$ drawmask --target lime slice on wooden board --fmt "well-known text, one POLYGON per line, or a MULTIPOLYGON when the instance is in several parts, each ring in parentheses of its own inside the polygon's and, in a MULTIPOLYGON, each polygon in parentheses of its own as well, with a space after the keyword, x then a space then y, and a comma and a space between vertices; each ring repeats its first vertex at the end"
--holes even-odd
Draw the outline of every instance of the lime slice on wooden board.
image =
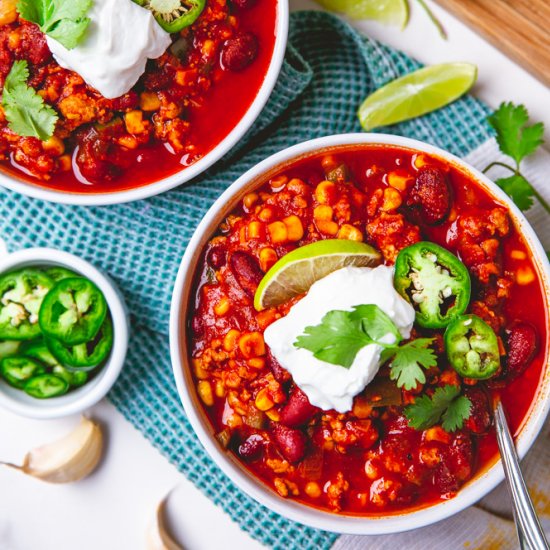
POLYGON ((373 267, 380 264, 382 260, 381 254, 374 248, 364 243, 346 240, 331 239, 316 242, 299 248, 287 254, 274 264, 263 278, 258 287, 254 299, 254 306, 258 311, 281 304, 293 297, 308 291, 312 284, 338 269, 348 266, 365 267, 373 267))
POLYGON ((397 26, 402 30, 407 25, 409 17, 409 6, 407 0, 317 0, 318 3, 330 11, 343 13, 354 19, 368 19, 377 21, 384 24, 397 26))
POLYGON ((474 64, 456 62, 436 65, 423 68, 392 81, 368 96, 359 109, 358 114, 359 120, 364 130, 368 131, 381 126, 385 126, 418 117, 440 108, 452 102, 470 90, 477 78, 477 68, 474 64))

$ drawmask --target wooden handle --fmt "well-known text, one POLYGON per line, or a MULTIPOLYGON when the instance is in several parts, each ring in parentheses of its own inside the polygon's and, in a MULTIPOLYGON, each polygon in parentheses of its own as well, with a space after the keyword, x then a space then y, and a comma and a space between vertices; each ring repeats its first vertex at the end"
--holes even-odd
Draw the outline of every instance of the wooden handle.
POLYGON ((527 70, 546 84, 550 86, 550 2, 546 0, 436 0, 442 7, 453 13, 467 24, 473 27, 498 48, 515 60, 527 70))

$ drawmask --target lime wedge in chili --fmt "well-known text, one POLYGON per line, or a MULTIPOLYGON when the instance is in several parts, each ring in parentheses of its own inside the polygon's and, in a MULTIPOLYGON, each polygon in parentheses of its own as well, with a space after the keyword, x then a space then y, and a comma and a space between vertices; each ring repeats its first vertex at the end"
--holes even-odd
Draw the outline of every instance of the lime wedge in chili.
POLYGON ((63 344, 71 346, 85 343, 91 341, 99 331, 106 317, 108 308, 106 301, 101 291, 88 279, 75 277, 61 280, 44 298, 39 314, 39 324, 44 336, 60 340, 63 344))
POLYGON ((398 27, 403 30, 408 23, 409 15, 409 8, 407 0, 317 0, 319 4, 331 11, 343 13, 354 19, 368 19, 377 21, 384 24, 393 25, 398 27))
POLYGON ((436 65, 423 68, 390 82, 367 97, 359 109, 358 114, 359 120, 364 130, 368 131, 381 126, 386 126, 421 116, 438 109, 452 102, 470 90, 477 78, 477 68, 474 64, 456 62, 436 65))
POLYGON ((254 306, 258 311, 281 304, 293 297, 308 291, 312 284, 339 269, 347 266, 368 267, 379 265, 382 259, 380 253, 372 247, 364 243, 347 240, 331 239, 316 242, 299 248, 283 256, 265 275, 258 286, 254 299, 254 306))

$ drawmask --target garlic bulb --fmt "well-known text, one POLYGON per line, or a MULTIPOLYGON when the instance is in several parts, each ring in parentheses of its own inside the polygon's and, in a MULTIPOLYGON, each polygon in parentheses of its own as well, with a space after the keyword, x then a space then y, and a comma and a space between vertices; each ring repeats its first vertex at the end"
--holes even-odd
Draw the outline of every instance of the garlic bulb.
POLYGON ((59 484, 78 481, 89 475, 96 467, 101 457, 103 445, 103 438, 101 430, 97 424, 82 416, 80 424, 69 434, 62 439, 30 451, 26 456, 22 466, 18 466, 11 464, 3 464, 9 467, 16 469, 26 474, 46 482, 59 484))
POLYGON ((154 519, 149 529, 147 539, 147 550, 184 550, 172 537, 167 530, 165 516, 167 502, 170 496, 170 494, 158 505, 154 519))

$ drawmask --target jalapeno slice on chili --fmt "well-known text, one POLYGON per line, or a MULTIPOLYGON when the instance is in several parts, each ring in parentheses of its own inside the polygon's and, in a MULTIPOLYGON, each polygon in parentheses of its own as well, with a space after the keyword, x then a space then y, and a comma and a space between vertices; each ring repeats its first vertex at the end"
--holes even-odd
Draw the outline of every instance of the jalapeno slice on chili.
POLYGON ((205 6, 206 0, 133 0, 138 4, 152 12, 155 18, 165 31, 172 33, 176 33, 193 24, 202 12, 205 6))
POLYGON ((8 273, 0 277, 0 340, 30 340, 35 338, 40 334, 39 317, 39 311, 43 302, 44 298, 53 287, 54 283, 51 278, 41 271, 29 268, 8 273))
POLYGON ((111 319, 108 315, 103 324, 93 340, 85 343, 72 346, 68 346, 56 338, 48 338, 46 340, 48 347, 57 360, 64 366, 72 370, 78 369, 95 368, 106 360, 111 351, 113 343, 113 328, 111 319))
POLYGON ((85 343, 93 340, 101 327, 107 315, 107 303, 101 291, 88 279, 76 277, 61 280, 44 298, 39 314, 39 322, 41 330, 45 336, 59 340, 65 345, 72 346, 85 343))
POLYGON ((447 328, 444 337, 446 351, 448 360, 457 373, 463 377, 477 379, 488 379, 496 373, 500 366, 500 356, 497 336, 491 327, 478 316, 472 314, 458 317, 447 328))
POLYGON ((26 382, 23 389, 30 396, 40 399, 46 399, 64 395, 69 389, 69 384, 61 378, 52 374, 40 374, 42 375, 35 376, 26 382))
POLYGON ((31 358, 17 356, 3 359, 0 363, 0 371, 4 379, 11 385, 19 389, 23 389, 27 381, 36 375, 45 373, 46 371, 45 367, 38 362, 31 358))
POLYGON ((471 288, 471 280, 468 270, 456 256, 447 250, 431 242, 419 242, 404 249, 400 252, 396 260, 394 282, 396 290, 413 305, 416 311, 416 320, 419 325, 425 328, 444 328, 455 318, 465 312, 470 300, 471 288))

